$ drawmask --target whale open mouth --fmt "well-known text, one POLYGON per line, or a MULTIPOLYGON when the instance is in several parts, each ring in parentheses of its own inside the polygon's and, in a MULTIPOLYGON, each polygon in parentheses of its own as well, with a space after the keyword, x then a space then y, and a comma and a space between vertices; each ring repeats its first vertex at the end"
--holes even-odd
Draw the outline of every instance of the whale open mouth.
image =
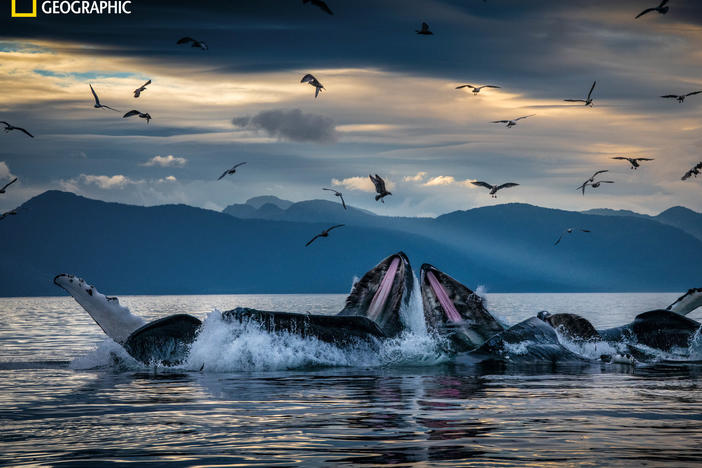
POLYGON ((455 345, 456 350, 461 351, 471 350, 479 346, 490 337, 504 330, 503 326, 488 312, 483 303, 483 299, 461 283, 429 264, 425 264, 421 266, 420 281, 424 313, 428 329, 449 337, 455 345))
POLYGON ((413 281, 412 270, 407 256, 401 251, 386 258, 363 276, 354 286, 350 294, 347 298, 345 307, 338 315, 362 315, 376 322, 385 333, 389 336, 397 335, 404 327, 401 321, 399 312, 403 303, 408 302, 412 289, 413 281))

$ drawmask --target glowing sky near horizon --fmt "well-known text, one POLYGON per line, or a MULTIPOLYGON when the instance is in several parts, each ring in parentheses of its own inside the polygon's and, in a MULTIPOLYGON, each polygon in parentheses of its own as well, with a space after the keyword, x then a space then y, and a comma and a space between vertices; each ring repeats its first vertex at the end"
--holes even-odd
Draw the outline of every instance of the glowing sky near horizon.
POLYGON ((608 207, 655 213, 677 204, 702 212, 702 179, 679 180, 684 172, 701 160, 702 95, 690 97, 683 105, 658 96, 702 89, 702 5, 673 0, 669 14, 632 18, 651 1, 520 2, 516 0, 462 1, 380 1, 360 7, 358 2, 328 0, 334 17, 299 2, 170 2, 168 8, 149 1, 134 2, 132 17, 14 19, 4 18, 0 36, 0 119, 32 131, 35 140, 16 132, 0 135, 0 182, 14 174, 21 179, 0 200, 0 211, 12 208, 47 189, 60 189, 103 200, 148 205, 179 202, 218 210, 256 195, 274 195, 294 201, 328 197, 320 188, 332 186, 344 191, 347 203, 387 215, 423 216, 505 202, 520 202, 571 210, 608 207), (610 169, 604 178, 617 182, 584 196, 574 189, 598 169, 610 169), (383 204, 374 202, 368 173, 385 176, 394 194, 383 204), (500 192, 496 200, 469 181, 518 182, 521 186, 500 192), (631 155, 656 158, 635 172, 612 156, 631 155), (564 98, 584 98, 593 80, 597 80, 594 108, 565 103, 564 98), (184 34, 207 41, 207 52, 174 44, 184 34), (454 87, 464 83, 501 85, 501 89, 485 90, 476 96, 454 87), (327 89, 315 100, 313 88, 299 80, 306 73, 313 73, 327 89), (489 122, 536 113, 511 130, 489 122), (94 109, 88 83, 93 85, 104 103, 123 112, 94 109), (224 169, 240 161, 249 161, 235 176, 215 181, 224 169), (151 113, 153 121, 120 118, 131 108, 151 113), (413 33, 422 21, 427 21, 437 35, 424 38, 413 33), (130 94, 147 79, 154 81, 138 100, 130 94))

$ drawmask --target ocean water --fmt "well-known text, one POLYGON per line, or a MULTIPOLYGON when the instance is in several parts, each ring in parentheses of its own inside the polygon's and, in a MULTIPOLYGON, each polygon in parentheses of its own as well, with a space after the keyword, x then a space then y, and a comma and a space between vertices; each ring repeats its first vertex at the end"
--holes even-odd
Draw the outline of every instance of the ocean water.
MULTIPOLYGON (((342 308, 344 295, 236 295, 228 296, 132 296, 119 299, 135 313, 149 320, 176 313, 190 313, 206 321, 188 361, 175 369, 151 368, 137 364, 112 342, 70 297, 0 299, 0 464, 89 466, 166 464, 178 466, 250 465, 275 466, 379 465, 486 466, 698 466, 702 461, 702 367, 695 363, 629 365, 607 364, 490 370, 454 364, 423 331, 418 300, 402 314, 413 331, 378 348, 359 346, 347 349, 289 335, 264 333, 254 327, 223 325, 215 311, 241 306, 299 312, 334 313, 342 308)), ((643 311, 667 306, 680 295, 673 293, 640 294, 487 294, 488 309, 509 325, 542 311, 579 313, 599 328, 624 324, 643 311)), ((700 320, 700 309, 689 316, 700 320)))

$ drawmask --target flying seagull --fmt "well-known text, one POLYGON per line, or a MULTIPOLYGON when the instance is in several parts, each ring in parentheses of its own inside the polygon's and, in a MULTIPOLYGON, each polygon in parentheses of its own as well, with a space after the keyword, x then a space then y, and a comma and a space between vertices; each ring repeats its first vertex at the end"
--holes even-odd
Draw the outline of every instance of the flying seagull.
POLYGON ((516 183, 507 183, 500 185, 492 185, 486 182, 480 181, 473 181, 472 184, 478 186, 484 187, 490 190, 489 194, 494 198, 498 198, 496 194, 499 190, 512 187, 520 185, 516 183))
POLYGON ((14 211, 9 211, 1 214, 0 216, 0 220, 2 220, 8 216, 12 215, 16 215, 17 214, 16 211, 12 210, 14 211))
POLYGON ((26 130, 26 129, 14 126, 4 121, 0 121, 0 123, 1 123, 5 125, 4 129, 7 134, 9 132, 15 130, 21 131, 30 137, 34 138, 35 137, 26 130))
POLYGON ((104 108, 119 112, 118 110, 105 105, 102 105, 99 100, 99 98, 92 86, 93 85, 89 84, 90 88, 95 100, 95 104, 94 107, 97 108, 104 108))
POLYGON ((429 29, 429 25, 425 22, 422 22, 421 29, 422 30, 415 30, 417 34, 422 35, 433 35, 433 32, 429 29))
POLYGON ((342 193, 333 189, 327 188, 323 188, 323 190, 334 192, 335 196, 340 198, 344 209, 347 209, 342 193))
POLYGON ((490 123, 505 123, 507 128, 510 128, 517 125, 517 121, 536 115, 537 114, 533 114, 529 115, 516 118, 512 120, 503 120, 493 121, 490 123))
POLYGON ((478 94, 483 88, 502 88, 499 86, 493 85, 489 85, 475 86, 468 84, 457 86, 456 89, 469 88, 471 88, 474 95, 478 94))
POLYGON ((639 161, 651 161, 655 159, 651 158, 631 158, 625 157, 619 156, 621 157, 614 157, 611 159, 618 160, 626 160, 631 164, 631 168, 629 169, 635 170, 639 167, 640 167, 639 161))
POLYGON ((681 180, 686 180, 692 176, 697 177, 701 172, 702 174, 702 162, 697 163, 693 168, 688 171, 682 176, 681 180))
POLYGON ((312 5, 316 6, 322 10, 330 15, 333 15, 333 13, 326 3, 322 0, 303 0, 303 4, 311 3, 312 5))
POLYGON ((153 81, 149 80, 140 87, 134 90, 134 98, 139 98, 142 92, 146 90, 146 87, 152 83, 152 82, 153 81))
POLYGON ((148 124, 152 118, 149 113, 142 113, 141 111, 135 110, 131 110, 124 115, 123 118, 127 118, 135 115, 141 118, 146 119, 147 123, 148 124))
POLYGON ((634 18, 637 19, 642 16, 654 11, 659 13, 660 14, 665 14, 669 11, 669 7, 665 6, 668 2, 670 0, 662 0, 660 4, 656 7, 646 9, 640 13, 634 18))
POLYGON ((323 85, 311 74, 305 74, 301 80, 301 83, 308 83, 312 86, 315 87, 315 98, 318 98, 317 97, 321 91, 325 89, 323 85))
POLYGON ((177 41, 177 44, 180 45, 190 43, 192 43, 191 47, 198 48, 200 48, 205 51, 208 50, 208 47, 204 41, 199 41, 190 37, 185 36, 187 37, 183 37, 177 41))
POLYGON ((586 99, 566 99, 563 101, 568 102, 583 102, 585 106, 592 106, 593 104, 593 100, 591 96, 594 89, 596 85, 596 81, 594 81, 586 99))
POLYGON ((18 179, 16 176, 15 178, 1 188, 0 189, 0 194, 2 194, 6 193, 6 189, 11 185, 17 181, 18 179))
POLYGON ((338 228, 344 226, 344 224, 339 224, 341 225, 337 225, 327 228, 329 229, 324 230, 319 234, 318 234, 312 238, 309 242, 307 242, 305 246, 307 247, 308 246, 312 243, 318 238, 323 237, 327 237, 329 236, 329 232, 336 228, 338 228))
POLYGON ((592 231, 585 229, 581 229, 569 228, 562 232, 561 234, 554 244, 554 246, 559 244, 562 239, 563 235, 572 233, 578 231, 589 233, 592 231))
POLYGON ((375 187, 377 194, 375 197, 376 201, 380 200, 384 204, 384 197, 392 194, 391 192, 387 191, 385 182, 377 173, 374 178, 373 174, 369 176, 375 187))
POLYGON ((678 102, 682 104, 685 100, 686 97, 702 93, 702 89, 701 91, 690 92, 690 93, 683 95, 677 95, 673 94, 665 95, 661 96, 661 98, 672 98, 677 99, 678 102))
POLYGON ((576 190, 582 190, 583 196, 585 192, 585 187, 589 184, 593 183, 595 179, 599 174, 604 173, 609 171, 607 170, 600 170, 596 172, 593 175, 581 185, 576 190))
POLYGON ((586 186, 590 186, 595 189, 596 189, 600 187, 601 183, 614 183, 614 181, 604 180, 602 181, 598 181, 590 183, 587 182, 583 184, 583 186, 577 188, 579 189, 583 188, 582 189, 583 193, 584 196, 586 186))
POLYGON ((240 166, 247 164, 246 162, 242 162, 235 165, 231 168, 224 171, 223 174, 216 180, 220 180, 223 178, 227 175, 231 175, 235 173, 236 173, 236 169, 240 166))

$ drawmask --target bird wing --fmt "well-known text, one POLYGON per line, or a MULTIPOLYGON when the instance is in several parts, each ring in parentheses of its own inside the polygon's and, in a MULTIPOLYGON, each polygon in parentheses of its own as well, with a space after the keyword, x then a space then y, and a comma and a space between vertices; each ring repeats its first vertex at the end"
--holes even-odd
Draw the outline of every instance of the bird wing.
POLYGON ((564 99, 565 102, 586 102, 586 100, 580 99, 564 99))
POLYGON ((337 191, 333 189, 327 188, 322 188, 322 190, 331 191, 336 193, 337 191))
POLYGON ((309 246, 312 243, 319 237, 321 237, 318 235, 320 234, 316 235, 309 241, 305 244, 305 247, 309 246))
POLYGON ((661 8, 667 4, 669 0, 662 0, 661 3, 660 3, 658 8, 661 8))
POLYGON ((582 185, 575 189, 578 190, 582 190, 582 195, 584 196, 586 185, 587 187, 588 183, 586 180, 586 182, 582 184, 582 185))
POLYGON ((4 191, 6 189, 11 185, 17 181, 18 179, 16 176, 13 180, 8 183, 3 187, 0 190, 4 191))
POLYGON ((152 83, 152 82, 150 79, 142 85, 142 88, 144 88, 152 83))
POLYGON ((101 105, 101 107, 106 108, 113 111, 120 112, 119 110, 115 109, 105 105, 101 105))
POLYGON ((229 170, 228 168, 227 170, 225 170, 222 174, 217 180, 220 180, 228 174, 229 170))
POLYGON ((500 86, 494 85, 485 85, 480 88, 501 88, 500 86))
POLYGON ((315 89, 315 98, 317 98, 319 93, 322 88, 318 86, 316 86, 315 89))
POLYGON ((500 120, 496 121, 492 121, 491 123, 507 123, 510 121, 506 120, 500 120))
POLYGON ((423 22, 421 26, 421 30, 424 31, 430 30, 429 29, 429 25, 425 22, 423 22))
POLYGON ((345 203, 345 201, 342 194, 340 193, 339 192, 339 196, 342 202, 342 205, 344 209, 347 209, 347 207, 345 203))
POLYGON ((642 16, 656 10, 655 8, 648 8, 643 11, 636 16, 635 19, 637 19, 642 16))
POLYGON ((456 89, 460 89, 468 87, 469 88, 473 89, 475 87, 469 84, 463 84, 465 85, 461 85, 457 87, 456 88, 456 89))
POLYGON ((232 167, 232 170, 237 168, 245 164, 247 164, 247 162, 242 162, 237 164, 232 167))
POLYGON ((579 229, 583 232, 590 233, 591 231, 587 229, 579 229))
POLYGON ((695 171, 693 170, 695 169, 691 169, 685 173, 684 174, 681 178, 682 181, 684 181, 691 177, 695 171))
POLYGON ((369 174, 369 177, 373 183, 375 187, 376 192, 380 193, 381 191, 380 186, 380 182, 373 177, 374 176, 369 174))
POLYGON ((18 127, 15 127, 15 129, 21 131, 30 137, 34 138, 34 136, 26 130, 22 128, 18 127))
POLYGON ((654 158, 634 158, 635 161, 650 161, 654 160, 654 158))
POLYGON ((124 114, 123 118, 127 118, 135 115, 139 115, 141 112, 137 110, 132 110, 124 114))
POLYGON ((324 1, 320 0, 313 0, 313 4, 317 6, 322 10, 327 13, 331 15, 333 15, 333 13, 326 3, 324 1))
POLYGON ((499 190, 516 186, 520 185, 517 183, 504 183, 506 184, 499 185, 497 188, 497 190, 499 190))
POLYGON ((207 50, 209 49, 207 45, 204 41, 199 41, 199 45, 202 50, 207 50))
POLYGON ((563 235, 561 234, 554 244, 554 246, 559 244, 561 240, 563 235))
POLYGON ((486 182, 482 181, 472 181, 471 183, 474 185, 479 186, 490 189, 494 188, 493 187, 492 185, 486 182))
POLYGON ((695 95, 701 93, 702 93, 702 89, 701 91, 697 91, 689 93, 684 96, 688 97, 687 96, 695 95))
POLYGON ((0 121, 0 123, 4 124, 7 127, 11 127, 11 126, 8 122, 2 121, 0 121))
POLYGON ((191 42, 196 42, 196 40, 190 37, 183 37, 177 41, 177 44, 183 44, 191 42))
POLYGON ((613 157, 610 159, 621 160, 629 160, 629 158, 625 157, 613 157))
POLYGON ((379 187, 380 185, 380 189, 379 193, 386 192, 386 185, 384 180, 377 174, 375 174, 375 177, 378 182, 379 187))
POLYGON ((596 182, 599 184, 600 183, 615 183, 614 181, 610 181, 606 180, 607 181, 600 181, 596 182))
POLYGON ((659 96, 662 98, 675 98, 679 97, 676 95, 671 94, 667 95, 659 96))
POLYGON ((595 172, 591 178, 592 179, 593 179, 598 175, 602 173, 608 172, 608 170, 598 170, 600 171, 595 172))
POLYGON ((532 115, 528 115, 516 118, 516 119, 513 120, 516 121, 528 118, 529 117, 537 115, 535 114, 530 114, 532 115))
POLYGON ((97 105, 101 105, 99 100, 98 96, 94 90, 91 84, 89 84, 91 91, 94 97, 95 101, 97 105))
POLYGON ((339 225, 335 225, 327 229, 326 232, 330 232, 332 230, 340 227, 345 226, 345 224, 341 224, 339 225))
POLYGON ((308 82, 310 82, 314 80, 316 81, 316 78, 311 74, 305 74, 301 80, 301 83, 308 82))
POLYGON ((587 99, 589 100, 591 97, 593 91, 596 85, 596 81, 594 81, 592 86, 588 94, 587 99))

